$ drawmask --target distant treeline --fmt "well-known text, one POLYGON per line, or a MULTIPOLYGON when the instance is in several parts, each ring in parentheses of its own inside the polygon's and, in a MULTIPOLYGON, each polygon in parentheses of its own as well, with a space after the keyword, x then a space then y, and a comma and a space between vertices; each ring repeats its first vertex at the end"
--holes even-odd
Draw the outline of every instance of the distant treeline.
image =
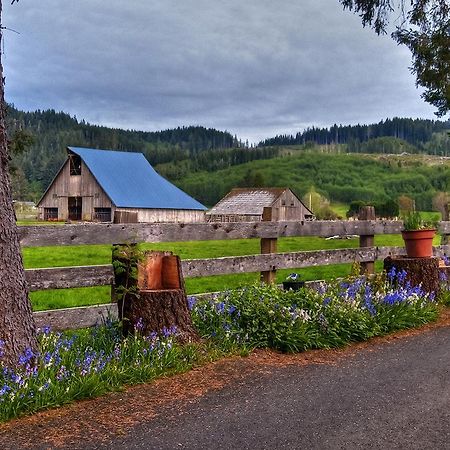
MULTIPOLYGON (((440 142, 450 128, 450 121, 442 121, 402 118, 392 118, 375 124, 365 125, 334 125, 329 128, 309 128, 295 135, 279 135, 261 142, 258 146, 273 146, 304 145, 310 143, 321 145, 347 144, 349 152, 361 152, 365 150, 370 153, 389 153, 383 150, 383 138, 390 137, 401 142, 409 144, 407 150, 415 152, 421 152, 450 155, 450 145, 446 148, 442 146, 440 142), (436 145, 430 145, 434 139, 436 144, 441 147, 436 150, 436 145), (369 142, 373 144, 369 146, 364 145, 369 142)), ((392 141, 384 140, 385 145, 392 145, 392 141)))
POLYGON ((29 112, 20 111, 10 105, 7 111, 7 123, 9 138, 14 140, 19 134, 22 140, 24 132, 27 143, 22 151, 13 153, 13 165, 15 169, 13 176, 13 188, 15 200, 36 200, 49 184, 65 160, 67 146, 74 146, 142 152, 152 165, 161 165, 160 173, 172 179, 177 179, 192 171, 201 170, 212 171, 263 158, 272 158, 278 154, 278 149, 250 149, 236 137, 227 132, 198 126, 180 127, 163 131, 151 132, 117 129, 93 125, 64 113, 52 110, 29 112))

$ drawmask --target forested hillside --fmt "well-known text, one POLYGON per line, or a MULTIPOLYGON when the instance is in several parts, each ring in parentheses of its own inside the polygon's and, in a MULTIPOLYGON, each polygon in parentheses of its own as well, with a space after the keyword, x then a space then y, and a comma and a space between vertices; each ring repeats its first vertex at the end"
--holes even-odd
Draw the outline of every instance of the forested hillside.
POLYGON ((450 160, 433 157, 413 156, 378 156, 325 153, 314 151, 298 151, 289 155, 270 160, 256 161, 213 173, 205 172, 194 173, 177 181, 178 185, 206 205, 212 205, 234 186, 257 186, 290 187, 301 197, 312 188, 331 201, 349 203, 356 200, 368 202, 384 202, 388 200, 397 201, 400 196, 405 195, 415 200, 417 209, 431 210, 433 198, 437 192, 448 192, 450 188, 450 160))
POLYGON ((347 152, 374 153, 401 153, 405 151, 411 153, 418 153, 423 152, 436 155, 450 156, 450 138, 448 134, 450 127, 450 121, 438 121, 418 119, 395 118, 382 121, 376 124, 362 125, 335 125, 329 128, 310 128, 295 135, 280 135, 261 142, 259 146, 285 146, 312 143, 320 145, 347 144, 347 152))
POLYGON ((450 167, 447 159, 411 155, 417 152, 450 155, 450 137, 445 129, 450 128, 449 122, 402 119, 391 119, 376 125, 341 126, 328 129, 312 129, 293 137, 277 137, 254 148, 249 148, 230 133, 202 127, 187 127, 155 132, 113 129, 89 124, 63 113, 51 110, 25 113, 8 107, 8 131, 11 139, 14 198, 18 200, 37 200, 51 181, 66 157, 65 147, 72 146, 138 151, 143 153, 158 172, 206 205, 213 205, 234 186, 256 186, 291 187, 300 197, 313 188, 330 201, 348 203, 358 200, 369 202, 397 201, 399 196, 406 195, 415 200, 418 209, 428 210, 432 209, 432 200, 436 193, 450 191, 450 167), (351 155, 346 152, 360 152, 366 155, 351 155), (303 145, 290 145, 303 140, 303 145))
POLYGON ((31 112, 22 112, 9 105, 7 124, 10 139, 25 141, 25 149, 13 152, 13 188, 15 200, 37 200, 50 183, 66 158, 66 146, 77 146, 142 152, 152 165, 161 165, 161 173, 171 179, 175 179, 197 170, 215 170, 261 158, 270 158, 278 154, 278 150, 269 148, 249 149, 230 133, 197 126, 184 127, 156 132, 148 132, 116 129, 92 125, 62 112, 52 110, 31 112))

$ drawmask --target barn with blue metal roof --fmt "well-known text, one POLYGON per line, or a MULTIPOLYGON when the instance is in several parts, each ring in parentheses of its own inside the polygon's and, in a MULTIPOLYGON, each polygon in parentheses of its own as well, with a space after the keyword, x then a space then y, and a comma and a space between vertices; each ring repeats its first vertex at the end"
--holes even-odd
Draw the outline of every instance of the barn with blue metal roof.
POLYGON ((74 221, 129 222, 203 222, 207 208, 158 174, 146 159, 142 153, 129 152, 72 147, 67 147, 68 158, 38 203, 40 218, 44 220, 74 221))

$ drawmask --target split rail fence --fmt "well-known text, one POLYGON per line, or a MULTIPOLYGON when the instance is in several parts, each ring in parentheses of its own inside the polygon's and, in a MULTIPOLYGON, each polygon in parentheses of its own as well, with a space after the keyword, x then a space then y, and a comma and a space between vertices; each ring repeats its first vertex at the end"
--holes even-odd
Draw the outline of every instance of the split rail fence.
MULTIPOLYGON (((82 224, 51 226, 19 226, 19 234, 22 247, 57 246, 88 244, 157 243, 164 242, 221 240, 255 238, 261 239, 261 254, 253 255, 204 259, 182 260, 183 277, 203 277, 217 275, 261 272, 261 277, 264 281, 273 282, 277 269, 292 269, 334 264, 359 262, 369 273, 373 271, 375 261, 382 260, 388 256, 404 254, 403 247, 374 247, 374 235, 400 233, 403 222, 378 220, 336 221, 271 222, 269 211, 265 217, 268 221, 239 223, 151 224, 82 224), (285 237, 310 236, 327 237, 336 235, 340 236, 359 235, 360 248, 353 248, 285 253, 277 253, 277 239, 285 237)), ((112 285, 113 281, 112 263, 107 265, 34 269, 26 269, 26 277, 30 291, 112 285)), ((55 329, 78 328, 92 326, 102 318, 116 315, 116 305, 112 303, 104 305, 34 312, 38 326, 48 325, 55 329)), ((434 254, 438 256, 449 255, 448 237, 450 233, 450 221, 439 222, 438 230, 442 237, 442 245, 434 247, 434 254)))

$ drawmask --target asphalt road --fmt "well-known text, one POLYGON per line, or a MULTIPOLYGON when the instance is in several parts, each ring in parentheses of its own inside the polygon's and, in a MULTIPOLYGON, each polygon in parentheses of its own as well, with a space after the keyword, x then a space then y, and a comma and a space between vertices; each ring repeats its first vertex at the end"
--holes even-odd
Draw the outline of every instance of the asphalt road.
POLYGON ((94 448, 123 449, 376 449, 450 449, 450 328, 439 328, 426 333, 367 348, 350 357, 325 364, 295 365, 253 374, 227 385, 221 390, 208 393, 179 413, 174 409, 170 415, 161 415, 137 425, 125 436, 94 448))

